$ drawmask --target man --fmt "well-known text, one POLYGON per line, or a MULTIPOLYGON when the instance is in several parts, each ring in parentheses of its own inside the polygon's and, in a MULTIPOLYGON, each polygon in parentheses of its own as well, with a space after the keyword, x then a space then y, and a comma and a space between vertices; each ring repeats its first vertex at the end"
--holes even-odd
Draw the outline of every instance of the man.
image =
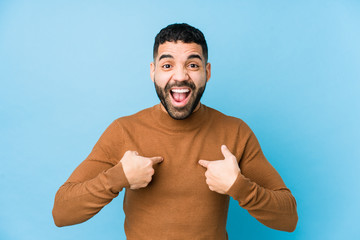
POLYGON ((266 159, 254 134, 242 120, 225 115, 200 103, 200 99, 211 76, 211 66, 208 62, 208 52, 205 38, 199 30, 186 24, 172 24, 161 30, 156 37, 153 54, 154 60, 150 66, 151 77, 161 103, 132 115, 115 120, 104 132, 88 157, 76 169, 67 181, 56 194, 53 212, 55 224, 61 226, 76 224, 86 221, 98 212, 125 188, 124 206, 125 218, 125 232, 128 240, 155 239, 227 239, 226 223, 229 200, 230 196, 260 222, 272 228, 287 231, 293 231, 297 223, 296 201, 279 175, 266 159))

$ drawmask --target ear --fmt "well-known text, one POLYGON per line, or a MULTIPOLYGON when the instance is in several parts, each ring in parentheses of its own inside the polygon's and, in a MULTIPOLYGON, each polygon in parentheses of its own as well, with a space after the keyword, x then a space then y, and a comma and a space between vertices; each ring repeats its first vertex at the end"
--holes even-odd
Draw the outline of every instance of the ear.
POLYGON ((206 81, 208 82, 211 76, 211 65, 212 64, 208 63, 206 65, 206 81))
POLYGON ((150 76, 152 81, 154 82, 154 76, 155 70, 155 66, 154 62, 151 62, 150 65, 150 76))

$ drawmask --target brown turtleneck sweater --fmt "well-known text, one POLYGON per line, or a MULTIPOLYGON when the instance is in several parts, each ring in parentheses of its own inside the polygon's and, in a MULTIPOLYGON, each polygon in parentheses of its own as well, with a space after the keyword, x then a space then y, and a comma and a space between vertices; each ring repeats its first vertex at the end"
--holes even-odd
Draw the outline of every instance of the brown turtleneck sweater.
POLYGON ((233 197, 238 203, 260 222, 272 228, 287 231, 293 231, 297 223, 296 201, 279 175, 266 159, 255 136, 251 130, 242 120, 228 116, 203 105, 186 120, 174 120, 166 113, 162 111, 159 104, 130 116, 117 119, 104 132, 88 157, 77 167, 65 184, 61 186, 56 195, 53 211, 54 222, 58 227, 84 222, 93 216, 114 198, 122 189, 126 188, 123 206, 125 214, 125 232, 128 240, 175 239, 214 239, 218 240, 227 239, 226 223, 229 201, 229 196, 233 197), (198 164, 198 159, 217 160, 224 158, 220 150, 221 144, 225 144, 238 160, 241 171, 233 185, 225 195, 210 191, 206 183, 204 174, 206 170, 198 164), (147 187, 136 190, 131 190, 121 165, 119 162, 127 150, 137 151, 139 155, 147 157, 162 156, 165 161, 154 166, 155 174, 147 187))

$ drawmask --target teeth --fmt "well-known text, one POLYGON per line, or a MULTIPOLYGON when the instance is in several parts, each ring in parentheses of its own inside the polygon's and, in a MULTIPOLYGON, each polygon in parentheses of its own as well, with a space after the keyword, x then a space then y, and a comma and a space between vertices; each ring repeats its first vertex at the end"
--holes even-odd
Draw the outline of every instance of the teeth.
POLYGON ((170 91, 177 93, 186 93, 190 91, 189 89, 173 89, 170 91))

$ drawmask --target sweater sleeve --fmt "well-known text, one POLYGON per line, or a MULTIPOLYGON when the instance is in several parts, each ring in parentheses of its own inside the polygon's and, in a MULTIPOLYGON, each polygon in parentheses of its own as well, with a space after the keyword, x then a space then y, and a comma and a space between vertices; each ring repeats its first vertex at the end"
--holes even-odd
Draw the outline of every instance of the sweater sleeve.
POLYGON ((241 150, 240 166, 241 172, 229 190, 227 194, 238 201, 239 205, 245 209, 260 222, 269 227, 274 229, 291 232, 295 230, 298 219, 295 199, 288 188, 286 186, 278 173, 266 159, 254 134, 245 123, 245 127, 242 131, 245 138, 244 146, 241 150))
POLYGON ((81 223, 89 219, 99 212, 103 207, 114 199, 124 187, 128 187, 129 185, 120 162, 122 151, 122 132, 120 127, 116 121, 110 125, 102 135, 87 158, 77 167, 66 182, 58 190, 55 197, 54 206, 52 211, 55 224, 59 227, 81 223))

